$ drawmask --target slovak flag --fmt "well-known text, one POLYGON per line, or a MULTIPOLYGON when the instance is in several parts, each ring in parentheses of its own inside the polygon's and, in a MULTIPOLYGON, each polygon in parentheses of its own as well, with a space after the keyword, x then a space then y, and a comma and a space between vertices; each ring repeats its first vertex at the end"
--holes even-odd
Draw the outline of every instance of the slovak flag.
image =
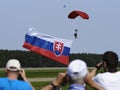
POLYGON ((33 31, 29 31, 25 36, 25 43, 24 41, 23 47, 27 49, 37 53, 41 55, 43 55, 51 59, 67 65, 68 65, 69 61, 70 49, 72 44, 72 40, 63 39, 59 38, 46 34, 41 34, 33 31))

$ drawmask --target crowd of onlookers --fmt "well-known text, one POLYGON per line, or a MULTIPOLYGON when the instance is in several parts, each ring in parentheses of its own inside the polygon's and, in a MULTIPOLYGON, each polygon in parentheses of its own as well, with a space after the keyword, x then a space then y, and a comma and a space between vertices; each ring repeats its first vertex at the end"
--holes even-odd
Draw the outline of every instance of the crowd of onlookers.
MULTIPOLYGON (((87 90, 86 86, 89 85, 94 89, 97 90, 119 90, 120 86, 120 71, 118 71, 118 60, 119 62, 118 56, 115 52, 111 51, 106 51, 103 55, 101 62, 98 63, 93 69, 94 70, 89 71, 86 64, 83 60, 77 59, 71 61, 68 66, 66 72, 60 72, 57 77, 53 82, 48 85, 45 86, 40 89, 43 90, 62 90, 61 86, 65 86, 68 82, 69 86, 68 90, 87 90), (97 71, 101 68, 105 69, 103 70, 105 71, 101 73, 97 73, 97 71)), ((19 60, 15 59, 10 59, 7 63, 5 73, 6 73, 6 77, 1 77, 0 80, 0 90, 35 90, 35 89, 27 79, 25 72, 21 67, 19 60)))

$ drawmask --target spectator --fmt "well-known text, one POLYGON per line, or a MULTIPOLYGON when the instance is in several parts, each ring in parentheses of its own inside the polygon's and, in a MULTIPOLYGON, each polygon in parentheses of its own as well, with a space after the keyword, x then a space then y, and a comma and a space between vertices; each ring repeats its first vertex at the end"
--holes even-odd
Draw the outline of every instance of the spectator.
POLYGON ((67 90, 83 90, 87 89, 85 87, 86 85, 85 84, 86 82, 92 86, 93 87, 99 90, 103 90, 103 89, 94 83, 90 77, 89 79, 87 67, 85 62, 79 59, 72 61, 69 65, 67 69, 67 72, 65 73, 59 73, 57 78, 55 78, 57 79, 52 82, 54 83, 50 83, 52 84, 46 86, 41 89, 42 90, 58 90, 57 86, 58 87, 59 87, 64 84, 69 83, 70 85, 69 89, 67 90))
POLYGON ((90 72, 91 77, 93 77, 93 79, 95 82, 106 90, 119 90, 120 88, 120 71, 117 70, 118 62, 118 56, 115 52, 111 51, 106 51, 103 55, 103 60, 99 63, 98 63, 94 69, 90 72), (96 75, 97 70, 99 70, 103 65, 104 72, 103 73, 99 73, 96 75))
POLYGON ((11 59, 7 62, 6 67, 6 77, 0 78, 0 90, 33 90, 34 89, 28 81, 26 77, 25 72, 22 68, 21 70, 21 66, 19 61, 15 59, 11 59), (19 80, 20 79, 22 80, 19 80))

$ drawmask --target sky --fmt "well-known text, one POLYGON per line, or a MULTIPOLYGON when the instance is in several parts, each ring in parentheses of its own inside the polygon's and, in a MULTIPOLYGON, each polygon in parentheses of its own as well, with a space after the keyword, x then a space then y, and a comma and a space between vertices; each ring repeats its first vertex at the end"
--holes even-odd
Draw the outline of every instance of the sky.
POLYGON ((0 49, 17 50, 26 50, 26 49, 22 47, 24 41, 24 37, 25 35, 29 30, 29 28, 33 28, 36 30, 41 33, 48 34, 61 38, 68 39, 73 41, 70 53, 89 53, 102 54, 106 51, 111 50, 116 52, 120 57, 120 8, 120 0, 0 0, 0 49), (74 18, 76 19, 70 19, 67 17, 69 13, 74 10, 79 10, 85 12, 91 17, 87 20, 85 20, 80 17, 74 18), (78 31, 78 39, 74 39, 73 35, 76 28, 78 31))

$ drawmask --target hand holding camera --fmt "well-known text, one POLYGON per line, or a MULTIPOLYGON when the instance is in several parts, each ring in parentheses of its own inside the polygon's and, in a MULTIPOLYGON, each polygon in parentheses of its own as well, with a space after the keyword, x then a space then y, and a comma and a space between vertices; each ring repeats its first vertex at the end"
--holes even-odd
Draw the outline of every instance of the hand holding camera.
POLYGON ((25 81, 28 81, 26 77, 26 74, 24 70, 22 68, 19 72, 19 77, 18 78, 25 81))
POLYGON ((96 64, 96 66, 95 67, 99 70, 103 65, 103 61, 99 62, 101 63, 96 64))

